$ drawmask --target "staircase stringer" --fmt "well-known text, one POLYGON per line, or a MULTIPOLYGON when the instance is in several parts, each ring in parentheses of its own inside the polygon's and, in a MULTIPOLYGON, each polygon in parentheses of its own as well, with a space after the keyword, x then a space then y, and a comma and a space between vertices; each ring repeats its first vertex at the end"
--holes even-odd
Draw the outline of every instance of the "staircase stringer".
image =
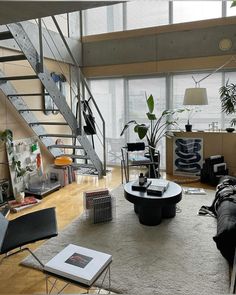
POLYGON ((44 71, 40 73, 39 59, 40 61, 39 55, 37 51, 31 41, 24 29, 20 23, 14 23, 6 25, 20 48, 26 57, 30 64, 33 69, 44 86, 48 93, 55 103, 61 114, 70 127, 73 135, 76 135, 78 140, 83 147, 86 153, 96 169, 97 169, 99 176, 104 175, 103 166, 102 162, 94 150, 86 135, 82 135, 78 134, 79 128, 77 120, 68 105, 65 97, 60 91, 57 87, 50 74, 48 70, 44 66, 44 71))
MULTIPOLYGON (((28 107, 24 101, 21 96, 10 96, 18 93, 10 81, 1 81, 0 84, 0 88, 5 95, 18 112, 21 109, 28 109, 28 107)), ((48 147, 54 144, 53 140, 50 138, 40 138, 40 136, 48 132, 45 129, 42 125, 35 125, 30 127, 45 146, 48 147)), ((32 122, 39 122, 33 113, 33 112, 29 111, 25 111, 19 113, 21 117, 25 120, 28 125, 32 122)), ((61 149, 57 148, 52 148, 47 150, 55 157, 59 156, 64 153, 61 149)), ((5 77, 4 73, 0 70, 0 77, 5 77)))
POLYGON ((13 23, 7 25, 8 29, 9 29, 18 45, 28 60, 31 66, 37 75, 40 80, 60 111, 65 120, 71 128, 73 134, 77 135, 77 131, 78 127, 77 121, 67 103, 64 95, 60 91, 53 80, 48 70, 44 66, 44 71, 42 72, 39 71, 40 68, 39 63, 39 55, 33 44, 24 29, 20 23, 13 23))

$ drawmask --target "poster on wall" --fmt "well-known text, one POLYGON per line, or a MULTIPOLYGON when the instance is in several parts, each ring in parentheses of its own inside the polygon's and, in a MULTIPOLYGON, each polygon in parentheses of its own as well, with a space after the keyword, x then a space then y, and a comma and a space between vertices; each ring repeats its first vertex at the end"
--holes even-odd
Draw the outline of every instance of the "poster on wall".
POLYGON ((195 176, 199 174, 202 167, 203 159, 203 138, 184 138, 176 137, 173 141, 174 146, 173 147, 173 174, 176 175, 182 175, 195 176))
POLYGON ((41 153, 39 144, 36 137, 32 137, 30 138, 26 138, 19 140, 12 141, 12 145, 7 146, 7 154, 9 165, 12 185, 14 197, 21 192, 25 191, 25 190, 29 183, 32 178, 37 177, 42 177, 43 173, 43 166, 41 153))

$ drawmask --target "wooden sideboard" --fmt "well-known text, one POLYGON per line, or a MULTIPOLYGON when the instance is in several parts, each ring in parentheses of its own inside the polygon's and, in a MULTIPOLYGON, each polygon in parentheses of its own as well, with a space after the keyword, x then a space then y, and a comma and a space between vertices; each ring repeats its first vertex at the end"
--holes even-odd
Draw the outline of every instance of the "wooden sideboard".
MULTIPOLYGON (((236 133, 228 133, 223 131, 221 132, 211 132, 207 131, 203 132, 199 132, 174 132, 175 137, 190 138, 203 138, 203 159, 213 155, 223 155, 230 175, 236 176, 236 133)), ((166 138, 166 173, 173 174, 173 138, 166 138)))

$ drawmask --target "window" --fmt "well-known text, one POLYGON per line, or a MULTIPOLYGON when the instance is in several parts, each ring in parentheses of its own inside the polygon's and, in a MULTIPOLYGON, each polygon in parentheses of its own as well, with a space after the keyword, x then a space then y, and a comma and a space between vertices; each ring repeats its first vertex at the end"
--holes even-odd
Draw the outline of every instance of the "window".
MULTIPOLYGON (((120 150, 123 145, 124 147, 124 139, 120 138, 120 133, 124 125, 125 120, 124 117, 124 85, 123 79, 101 79, 97 80, 90 80, 90 84, 91 90, 98 106, 100 110, 105 121, 106 131, 107 155, 107 163, 114 164, 120 164, 121 156, 120 150)), ((100 146, 100 151, 96 150, 98 154, 102 152, 101 145, 95 143, 95 147, 100 146)), ((97 121, 96 124, 98 124, 101 131, 101 122, 97 121)))
POLYGON ((217 18, 221 17, 222 13, 222 6, 221 1, 173 1, 173 22, 176 23, 194 21, 206 19, 217 18))
MULTIPOLYGON (((222 84, 222 73, 216 73, 201 82, 201 87, 205 87, 207 90, 208 101, 208 105, 196 106, 184 106, 189 109, 193 109, 192 116, 189 123, 193 125, 193 129, 198 130, 209 130, 209 124, 212 124, 212 122, 218 122, 218 128, 222 128, 221 112, 221 108, 219 94, 219 89, 222 84)), ((191 73, 187 75, 174 75, 173 80, 173 108, 183 108, 183 101, 184 97, 185 89, 188 88, 194 87, 194 82, 191 73)), ((179 115, 179 124, 182 129, 184 129, 184 126, 187 122, 189 112, 184 112, 179 115)), ((198 81, 207 75, 207 73, 195 75, 194 73, 194 78, 198 81)))
POLYGON ((229 16, 235 16, 236 14, 236 7, 230 7, 232 2, 233 1, 229 1, 229 3, 227 0, 227 10, 226 15, 229 16))
POLYGON ((168 1, 152 0, 138 0, 140 1, 135 1, 127 2, 127 18, 126 22, 127 26, 127 30, 139 28, 143 28, 155 26, 168 24, 169 22, 169 5, 168 1))
POLYGON ((116 4, 118 5, 114 5, 101 7, 85 10, 83 12, 83 34, 86 35, 91 35, 98 34, 123 30, 123 5, 121 4, 116 4))

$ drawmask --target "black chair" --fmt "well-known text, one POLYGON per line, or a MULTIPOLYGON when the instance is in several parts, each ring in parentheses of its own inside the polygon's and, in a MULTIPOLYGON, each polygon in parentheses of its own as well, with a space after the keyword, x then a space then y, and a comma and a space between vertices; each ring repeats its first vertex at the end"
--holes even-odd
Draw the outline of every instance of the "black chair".
POLYGON ((150 159, 148 151, 145 154, 145 150, 149 149, 146 147, 144 142, 137 142, 133 143, 127 143, 127 145, 121 149, 122 158, 121 163, 121 170, 122 182, 123 184, 123 179, 125 176, 125 181, 129 183, 129 178, 130 174, 129 172, 129 168, 133 166, 147 166, 149 169, 148 174, 150 178, 151 173, 152 174, 153 174, 151 178, 158 178, 159 176, 159 153, 158 155, 158 159, 150 159), (143 150, 143 155, 138 154, 137 152, 142 152, 143 150), (152 171, 153 173, 150 172, 152 171))
POLYGON ((58 235, 57 226, 55 207, 50 208, 44 209, 29 213, 12 220, 8 220, 0 213, 0 254, 5 254, 1 261, 5 258, 15 254, 21 251, 29 251, 35 259, 39 262, 42 267, 44 266, 34 253, 27 247, 21 248, 26 245, 37 241, 51 238, 58 235), (15 251, 8 253, 13 250, 15 251), (20 248, 17 250, 15 249, 20 248))

